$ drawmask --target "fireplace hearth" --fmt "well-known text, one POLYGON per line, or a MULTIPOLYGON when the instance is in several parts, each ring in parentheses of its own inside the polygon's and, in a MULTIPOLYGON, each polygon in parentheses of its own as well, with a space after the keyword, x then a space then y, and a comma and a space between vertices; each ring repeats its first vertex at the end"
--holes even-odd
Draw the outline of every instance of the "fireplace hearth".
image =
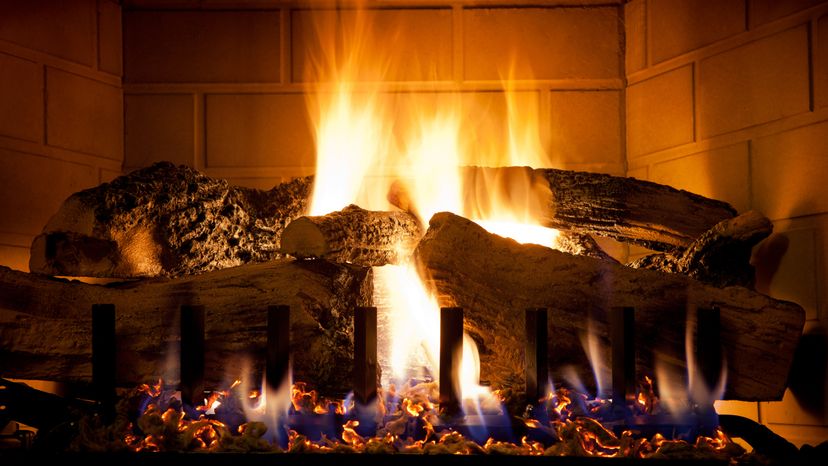
POLYGON ((751 0, 192 0, 36 0, 0 3, 0 461, 240 461, 403 461, 420 461, 419 453, 481 464, 507 454, 526 462, 584 463, 674 461, 744 464, 825 461, 828 444, 827 342, 828 210, 822 181, 828 174, 828 56, 824 56, 828 2, 751 0))
MULTIPOLYGON (((650 245, 682 240, 687 247, 661 256, 692 264, 686 257, 704 257, 705 275, 688 273, 692 268, 643 270, 621 265, 593 242, 573 236, 561 251, 499 236, 454 213, 434 214, 424 234, 415 213, 366 211, 353 205, 331 215, 290 219, 286 228, 271 231, 271 242, 294 234, 293 248, 279 250, 300 258, 279 258, 205 273, 111 284, 104 287, 5 270, 0 303, 30 317, 18 321, 5 346, 5 371, 18 377, 87 381, 91 359, 91 403, 44 394, 4 379, 3 400, 8 418, 39 428, 32 449, 47 451, 177 451, 411 454, 415 453, 694 458, 716 462, 800 457, 798 449, 772 434, 750 454, 731 441, 712 404, 718 397, 765 398, 784 389, 750 372, 787 371, 802 318, 801 308, 734 285, 717 263, 743 274, 749 248, 770 232, 757 212, 737 216, 727 205, 664 186, 613 177, 558 171, 539 171, 562 191, 543 203, 569 224, 591 228, 601 220, 599 208, 583 221, 553 203, 605 205, 617 199, 669 199, 660 218, 654 209, 646 213, 651 222, 636 229, 622 227, 644 213, 618 210, 607 224, 623 239, 647 238, 650 245), (383 378, 378 337, 390 330, 378 326, 378 308, 364 306, 377 296, 381 268, 411 254, 446 303, 465 305, 439 310, 439 371, 408 380, 383 378), (561 364, 579 359, 560 347, 578 326, 588 329, 584 365, 597 371, 585 386, 571 378, 561 383, 561 364), (680 236, 694 230, 670 216, 669 209, 684 203, 726 217, 695 239, 680 236), (686 361, 683 396, 651 377, 670 351, 686 361), (470 340, 476 343, 486 386, 465 374, 470 340), (780 326, 780 331, 751 334, 741 323, 743 314, 780 326), (150 380, 173 367, 174 385, 145 384, 136 390, 117 389, 133 381, 150 380), (44 324, 64 336, 77 335, 63 347, 41 346, 44 324), (766 350, 744 360, 744 341, 756 349, 769 344, 777 349, 771 364, 760 365, 766 350), (226 363, 245 360, 253 365, 234 374, 239 380, 221 391, 220 382, 235 372, 226 363), (607 352, 612 390, 603 390, 599 363, 607 352), (377 254, 392 245, 413 243, 394 255, 377 254), (47 302, 65 306, 70 314, 55 315, 47 302), (673 226, 673 235, 662 234, 657 218, 673 226), (509 351, 518 354, 508 370, 502 367, 509 351), (655 333, 684 335, 679 341, 654 337, 655 333), (72 349, 80 345, 92 350, 88 357, 72 349), (169 363, 172 348, 179 356, 178 365, 169 363), (48 409, 31 409, 40 399, 48 409), (255 390, 250 378, 264 380, 255 390), (349 393, 345 400, 326 397, 349 393)), ((189 228, 169 220, 185 217, 224 226, 235 221, 236 209, 217 208, 216 218, 196 214, 205 201, 193 196, 195 186, 226 186, 169 164, 160 164, 70 197, 33 246, 50 270, 116 270, 98 266, 134 246, 108 234, 113 225, 130 223, 153 238, 175 238, 162 228, 189 228), (94 238, 66 227, 68 212, 88 212, 94 238), (135 193, 147 193, 166 202, 143 200, 135 193)), ((736 436, 758 437, 761 426, 743 418, 727 417, 736 436)), ((209 251, 203 263, 224 243, 211 247, 207 238, 200 249, 190 249, 189 263, 199 263, 198 251, 209 251)), ((160 240, 149 252, 163 258, 170 243, 160 240)), ((279 186, 266 193, 243 192, 249 199, 283 191, 279 186)), ((130 261, 151 263, 133 251, 130 261)))

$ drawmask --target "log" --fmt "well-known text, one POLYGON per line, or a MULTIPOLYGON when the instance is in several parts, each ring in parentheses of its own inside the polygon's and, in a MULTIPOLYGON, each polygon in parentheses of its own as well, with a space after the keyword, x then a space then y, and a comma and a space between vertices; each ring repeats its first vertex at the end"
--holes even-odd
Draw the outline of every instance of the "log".
POLYGON ((654 376, 657 358, 670 369, 686 374, 685 339, 686 308, 690 306, 720 307, 722 344, 727 366, 727 387, 723 398, 746 400, 778 400, 782 397, 794 352, 804 324, 805 311, 797 304, 776 300, 743 287, 716 288, 685 276, 631 268, 589 257, 577 256, 531 244, 523 244, 488 233, 473 222, 449 213, 439 213, 432 218, 429 228, 414 254, 422 273, 437 292, 440 306, 460 306, 466 311, 466 330, 478 344, 481 362, 481 377, 495 386, 520 390, 523 385, 523 309, 543 306, 549 309, 548 350, 551 377, 557 383, 564 381, 564 374, 575 372, 589 387, 597 385, 580 340, 592 326, 600 360, 597 364, 599 380, 609 380, 608 362, 610 350, 607 313, 613 306, 635 307, 638 374, 654 376))
POLYGON ((636 244, 655 250, 667 250, 676 247, 687 247, 699 236, 721 221, 733 217, 737 211, 727 203, 652 182, 600 174, 550 169, 535 170, 535 175, 546 179, 551 193, 549 226, 553 228, 568 229, 590 234, 596 234, 636 244))
MULTIPOLYGON (((565 231, 610 237, 619 241, 633 243, 658 251, 669 251, 677 247, 686 248, 697 238, 716 224, 735 215, 737 211, 727 203, 652 182, 603 174, 552 169, 533 169, 529 167, 501 167, 497 168, 463 167, 461 171, 464 211, 459 213, 470 219, 486 219, 496 215, 502 206, 529 218, 540 219, 545 226, 565 231)), ((415 200, 411 199, 403 183, 394 183, 387 199, 398 208, 417 214, 415 200)))
POLYGON ((668 253, 654 254, 643 257, 629 264, 630 267, 662 271, 663 272, 684 274, 700 281, 721 287, 737 285, 753 288, 755 284, 755 271, 750 262, 753 247, 772 233, 773 226, 769 219, 755 211, 749 211, 735 218, 724 220, 705 233, 686 249, 668 253))
POLYGON ((388 264, 399 264, 410 256, 423 233, 418 219, 409 213, 400 211, 382 212, 365 210, 355 205, 349 205, 342 210, 321 216, 303 216, 290 223, 282 234, 281 243, 281 252, 300 258, 321 258, 334 262, 345 262, 363 266, 380 266, 388 264))
POLYGON ((116 277, 122 278, 190 275, 250 263, 267 261, 278 258, 281 233, 290 221, 304 214, 313 180, 309 176, 281 184, 268 191, 232 186, 226 180, 210 178, 189 167, 160 162, 98 186, 76 193, 67 199, 33 242, 31 250, 30 271, 43 274, 69 276, 116 277))
POLYGON ((225 388, 240 372, 246 361, 259 364, 252 369, 259 374, 253 383, 258 384, 264 360, 267 324, 267 307, 272 304, 290 304, 292 340, 301 343, 301 351, 294 351, 294 379, 311 381, 327 393, 344 393, 350 390, 353 347, 353 312, 356 307, 371 305, 373 283, 371 269, 319 260, 301 261, 284 259, 271 262, 242 266, 180 279, 155 279, 99 286, 23 273, 0 266, 0 373, 1 377, 72 382, 91 381, 91 305, 98 303, 113 303, 117 311, 117 384, 128 387, 162 378, 173 383, 178 383, 179 311, 180 305, 206 305, 206 384, 213 388, 225 388))

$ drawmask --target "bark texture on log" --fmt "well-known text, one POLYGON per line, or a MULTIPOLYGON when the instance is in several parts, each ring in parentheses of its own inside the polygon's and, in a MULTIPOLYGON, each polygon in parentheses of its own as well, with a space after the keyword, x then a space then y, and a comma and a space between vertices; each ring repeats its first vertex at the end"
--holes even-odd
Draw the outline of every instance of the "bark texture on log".
POLYGON ((755 283, 755 269, 750 263, 751 254, 753 247, 772 233, 773 226, 769 219, 755 211, 749 211, 737 217, 722 221, 705 233, 685 250, 671 253, 654 254, 643 257, 629 264, 633 268, 647 269, 686 275, 703 282, 721 287, 730 286, 742 286, 753 288, 755 283))
POLYGON ((282 234, 281 245, 281 252, 300 258, 316 257, 336 262, 345 262, 363 266, 380 266, 388 264, 398 264, 410 256, 423 233, 420 224, 415 216, 406 212, 385 212, 365 210, 355 205, 349 205, 342 210, 321 216, 303 216, 290 223, 282 234))
MULTIPOLYGON (((294 342, 294 380, 306 380, 329 393, 341 393, 350 390, 353 347, 353 312, 355 307, 371 305, 373 283, 370 269, 318 260, 306 261, 283 259, 267 263, 253 264, 175 280, 157 279, 99 286, 23 273, 0 266, 0 373, 1 377, 63 381, 87 381, 91 379, 91 304, 114 303, 117 311, 118 383, 127 387, 155 380, 160 376, 171 382, 178 381, 179 309, 182 304, 204 304, 206 308, 206 378, 211 387, 221 388, 238 376, 246 359, 261 363, 264 359, 268 304, 291 305, 291 337, 294 342)), ((263 366, 255 370, 260 374, 263 366)))
POLYGON ((545 177, 552 194, 550 206, 551 216, 548 223, 551 227, 607 236, 622 241, 632 242, 656 250, 664 251, 677 247, 687 247, 698 237, 721 221, 733 217, 737 211, 727 203, 651 182, 602 174, 549 169, 536 170, 536 176, 545 177))
POLYGON ((566 373, 575 373, 594 386, 594 378, 581 342, 591 325, 596 337, 599 375, 608 382, 609 344, 606 310, 614 306, 632 306, 636 308, 637 367, 640 375, 654 375, 655 358, 674 369, 681 369, 684 362, 686 306, 720 307, 724 353, 727 358, 727 399, 758 400, 779 400, 784 391, 791 362, 804 322, 804 310, 796 304, 773 299, 742 287, 717 288, 683 276, 636 269, 587 257, 575 256, 535 245, 524 245, 490 234, 469 220, 447 213, 439 213, 432 218, 429 229, 414 254, 420 266, 438 293, 441 306, 461 306, 466 311, 466 329, 479 345, 482 378, 498 386, 511 387, 519 391, 523 381, 523 311, 531 307, 549 307, 549 365, 553 380, 560 383, 566 373))
POLYGON ((32 244, 30 268, 33 272, 54 275, 132 278, 136 277, 188 275, 278 258, 279 241, 285 225, 305 212, 312 182, 310 177, 297 179, 277 186, 268 191, 232 186, 225 180, 210 178, 189 167, 160 162, 93 188, 75 193, 66 200, 32 244))
MULTIPOLYGON (((638 244, 657 251, 669 251, 677 247, 686 248, 701 235, 718 223, 735 215, 737 211, 727 203, 651 182, 602 174, 552 169, 533 169, 529 167, 461 167, 460 172, 463 185, 463 216, 472 219, 486 219, 497 213, 501 206, 508 206, 514 212, 532 219, 541 219, 546 226, 564 231, 609 237, 620 241, 638 244)), ((394 183, 387 199, 397 207, 416 214, 416 206, 402 183, 394 183)))

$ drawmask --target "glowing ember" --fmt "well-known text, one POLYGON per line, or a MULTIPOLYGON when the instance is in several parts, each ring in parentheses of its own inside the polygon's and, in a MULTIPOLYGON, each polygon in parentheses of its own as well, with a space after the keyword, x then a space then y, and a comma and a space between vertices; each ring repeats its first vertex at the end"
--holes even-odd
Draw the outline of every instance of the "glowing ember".
POLYGON ((645 437, 633 430, 624 430, 617 434, 600 422, 610 403, 599 399, 589 399, 565 389, 555 391, 527 417, 521 418, 523 427, 517 426, 511 434, 516 441, 491 437, 475 442, 451 425, 445 425, 437 415, 432 383, 405 384, 402 388, 379 394, 388 410, 383 412, 374 435, 360 432, 362 424, 351 412, 321 413, 317 408, 331 402, 320 397, 301 382, 291 387, 292 404, 283 446, 267 441, 268 428, 264 423, 238 418, 234 424, 232 408, 240 409, 237 402, 246 398, 246 392, 237 387, 220 392, 217 398, 221 403, 215 415, 206 415, 203 410, 194 410, 191 415, 181 409, 181 404, 164 390, 147 390, 148 386, 142 386, 120 404, 119 419, 112 427, 105 427, 107 434, 102 436, 87 425, 81 427, 82 436, 74 445, 79 449, 94 439, 96 449, 108 448, 99 442, 118 428, 121 436, 110 448, 127 448, 134 451, 247 451, 309 453, 501 454, 515 455, 592 456, 638 458, 684 458, 730 460, 751 458, 719 428, 711 436, 695 435, 685 438, 667 438, 660 433, 645 437), (299 433, 322 419, 334 419, 337 424, 332 434, 299 433), (124 409, 136 403, 148 406, 137 416, 128 414, 124 409), (584 406, 574 403, 572 399, 584 400, 584 406))

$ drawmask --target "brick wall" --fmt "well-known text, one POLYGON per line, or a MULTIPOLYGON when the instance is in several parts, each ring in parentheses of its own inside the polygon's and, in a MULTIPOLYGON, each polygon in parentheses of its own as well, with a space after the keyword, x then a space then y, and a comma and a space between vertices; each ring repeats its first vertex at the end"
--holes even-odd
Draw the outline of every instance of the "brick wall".
POLYGON ((742 212, 754 208, 774 220, 775 234, 755 251, 760 289, 776 297, 797 302, 806 307, 808 320, 802 354, 798 355, 785 400, 774 403, 730 403, 726 408, 764 422, 776 432, 797 443, 819 443, 828 438, 825 325, 828 321, 828 197, 824 193, 828 172, 828 5, 821 1, 731 0, 633 0, 624 6, 626 38, 626 153, 629 175, 671 185, 730 202, 742 212))
POLYGON ((96 185, 120 174, 123 158, 123 103, 121 85, 121 8, 117 2, 106 0, 78 0, 66 2, 33 0, 25 2, 0 1, 0 263, 21 270, 28 270, 29 245, 68 194, 96 185))
MULTIPOLYGON (((269 187, 285 178, 314 173, 313 137, 302 92, 306 91, 306 50, 317 46, 311 27, 308 5, 324 7, 332 2, 236 1, 210 1, 190 2, 134 0, 125 2, 124 21, 125 171, 165 159, 194 166, 209 174, 254 187, 269 187)), ((437 92, 460 91, 466 112, 474 116, 474 130, 485 133, 504 129, 507 107, 501 92, 501 73, 507 72, 513 57, 523 104, 539 111, 542 145, 557 166, 622 174, 625 168, 623 134, 623 65, 621 9, 619 1, 524 1, 381 0, 372 3, 383 8, 372 10, 368 51, 378 50, 394 37, 396 50, 381 88, 404 102, 431 99, 437 92)), ((341 27, 347 28, 351 17, 344 13, 341 27)))

